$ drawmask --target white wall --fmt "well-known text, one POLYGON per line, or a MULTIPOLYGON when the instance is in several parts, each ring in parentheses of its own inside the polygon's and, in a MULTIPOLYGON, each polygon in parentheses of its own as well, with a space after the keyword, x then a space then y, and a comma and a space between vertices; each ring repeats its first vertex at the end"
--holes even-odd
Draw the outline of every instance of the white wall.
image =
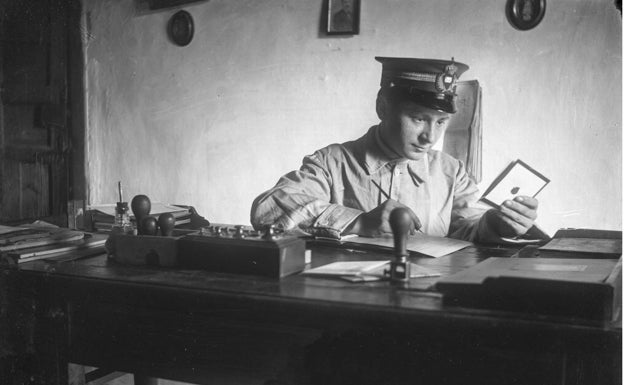
POLYGON ((88 201, 92 204, 116 202, 116 181, 123 180, 128 197, 143 192, 156 201, 194 205, 202 215, 215 222, 248 223, 250 203, 257 194, 273 185, 281 174, 298 167, 303 156, 327 144, 357 138, 376 121, 374 101, 380 78, 380 65, 373 56, 454 58, 471 66, 462 79, 478 78, 483 88, 483 190, 511 160, 521 158, 553 180, 540 196, 539 224, 551 233, 559 227, 591 227, 621 230, 622 196, 622 92, 621 17, 611 0, 550 0, 543 23, 531 31, 517 31, 508 24, 504 12, 505 1, 483 0, 362 0, 360 34, 352 37, 328 37, 319 31, 323 0, 212 0, 155 12, 144 11, 139 0, 84 0, 88 123, 87 132, 88 201), (196 32, 192 43, 181 48, 167 41, 166 22, 177 9, 185 9, 194 16, 196 32))

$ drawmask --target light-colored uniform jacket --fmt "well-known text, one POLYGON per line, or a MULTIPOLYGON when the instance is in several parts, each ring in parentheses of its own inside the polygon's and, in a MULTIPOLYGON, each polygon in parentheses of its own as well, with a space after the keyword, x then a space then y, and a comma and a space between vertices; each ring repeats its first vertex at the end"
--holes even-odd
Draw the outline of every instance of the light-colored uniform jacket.
POLYGON ((271 224, 288 229, 298 228, 315 235, 339 237, 343 230, 358 216, 377 207, 387 199, 381 188, 393 199, 411 208, 421 221, 423 232, 431 235, 446 236, 473 241, 495 242, 500 239, 481 219, 486 209, 474 206, 479 197, 478 189, 469 177, 462 162, 444 153, 432 150, 421 160, 392 159, 392 153, 379 139, 378 126, 374 126, 359 139, 341 144, 332 144, 305 157, 300 169, 284 175, 273 188, 263 193, 254 200, 251 211, 251 222, 256 228, 271 224))

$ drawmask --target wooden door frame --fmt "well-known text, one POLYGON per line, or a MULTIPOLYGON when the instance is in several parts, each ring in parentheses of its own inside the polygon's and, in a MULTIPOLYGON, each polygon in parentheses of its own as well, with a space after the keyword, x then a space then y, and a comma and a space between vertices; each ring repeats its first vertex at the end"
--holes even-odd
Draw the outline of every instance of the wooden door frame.
POLYGON ((87 183, 85 162, 86 150, 86 130, 87 126, 86 111, 85 63, 83 35, 87 38, 86 28, 86 23, 83 18, 83 8, 81 0, 69 0, 68 41, 68 105, 69 110, 68 119, 68 126, 70 131, 71 149, 69 163, 68 204, 67 211, 69 227, 82 228, 83 222, 82 218, 87 200, 87 183))

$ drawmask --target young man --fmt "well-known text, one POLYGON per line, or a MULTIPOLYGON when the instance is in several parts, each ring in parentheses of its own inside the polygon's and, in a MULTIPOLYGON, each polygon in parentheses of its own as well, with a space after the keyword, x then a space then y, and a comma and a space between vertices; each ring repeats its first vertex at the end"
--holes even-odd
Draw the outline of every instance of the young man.
POLYGON ((444 133, 452 114, 456 112, 455 99, 456 80, 468 69, 467 65, 452 61, 376 57, 382 64, 381 87, 377 96, 376 109, 380 122, 359 139, 341 144, 333 144, 305 157, 301 168, 282 177, 275 186, 255 199, 251 212, 251 221, 254 226, 276 225, 288 229, 298 228, 316 235, 336 237, 347 234, 376 236, 391 232, 388 220, 390 212, 397 207, 407 207, 412 218, 412 230, 420 230, 427 234, 452 237, 479 242, 501 242, 503 238, 523 235, 532 227, 537 216, 537 199, 524 196, 505 202, 500 209, 485 210, 474 206, 479 197, 477 188, 466 173, 463 163, 444 153, 430 149, 444 133))

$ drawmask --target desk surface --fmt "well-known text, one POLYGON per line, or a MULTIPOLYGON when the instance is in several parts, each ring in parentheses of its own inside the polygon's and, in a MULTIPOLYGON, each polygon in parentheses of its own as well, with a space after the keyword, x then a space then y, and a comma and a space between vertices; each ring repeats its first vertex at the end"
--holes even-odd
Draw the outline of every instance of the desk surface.
MULTIPOLYGON (((404 314, 411 317, 446 319, 453 321, 460 319, 464 322, 484 322, 491 328, 493 319, 504 322, 505 326, 551 328, 559 330, 570 328, 576 330, 621 333, 621 319, 615 322, 601 322, 463 308, 442 305, 442 296, 431 287, 439 277, 415 278, 410 281, 409 288, 396 287, 386 281, 354 283, 332 278, 309 277, 294 275, 278 280, 269 278, 191 270, 141 266, 123 266, 107 259, 104 255, 69 262, 53 263, 40 260, 18 265, 20 274, 36 276, 42 275, 48 280, 59 280, 69 296, 83 292, 81 288, 113 287, 118 289, 130 287, 149 288, 165 293, 177 293, 181 296, 193 295, 197 298, 212 298, 224 300, 248 301, 283 306, 291 305, 298 310, 302 307, 333 309, 337 308, 366 309, 404 314)), ((440 258, 411 258, 414 262, 440 272, 444 276, 465 269, 489 257, 509 257, 517 253, 518 249, 510 248, 473 246, 440 258)), ((311 268, 335 261, 391 259, 391 255, 373 251, 361 251, 313 245, 311 268)), ((141 303, 149 303, 151 298, 140 298, 141 303)), ((116 291, 110 288, 111 299, 116 291)))
MULTIPOLYGON (((236 325, 258 331, 271 329, 283 334, 287 330, 339 330, 349 328, 396 330, 423 333, 440 333, 450 336, 449 340, 470 336, 515 341, 525 349, 566 351, 570 349, 591 354, 595 351, 605 354, 621 350, 621 322, 603 322, 447 306, 443 305, 441 295, 429 287, 439 278, 416 278, 411 280, 409 289, 397 287, 386 281, 353 283, 337 279, 293 275, 279 280, 268 278, 190 270, 141 266, 122 266, 101 255, 71 262, 55 263, 39 260, 0 270, 12 282, 20 282, 21 291, 26 287, 37 288, 36 298, 40 302, 60 303, 62 313, 67 311, 71 327, 66 327, 70 334, 71 360, 94 365, 103 360, 131 372, 129 367, 123 368, 129 361, 110 357, 92 349, 91 345, 99 346, 116 333, 129 337, 118 328, 130 321, 119 321, 122 314, 131 314, 134 322, 160 328, 166 323, 182 324, 196 332, 167 329, 167 333, 183 333, 164 344, 168 347, 184 338, 182 345, 186 351, 189 346, 188 338, 196 341, 205 325, 227 325, 227 331, 219 333, 231 336, 237 333, 228 329, 236 325), (158 327, 149 323, 158 318, 158 327), (100 333, 100 339, 93 337, 93 333, 100 333)), ((517 253, 518 249, 473 246, 440 258, 413 258, 412 261, 439 271, 445 275, 467 268, 488 257, 509 257, 517 253)), ((365 252, 312 245, 312 268, 334 261, 390 259, 390 255, 377 252, 365 252)), ((140 340, 144 344, 153 344, 152 339, 140 340)), ((211 355, 210 360, 217 361, 223 357, 211 355)), ((213 344, 216 335, 211 335, 208 339, 213 344)), ((159 372, 166 377, 172 371, 159 372)), ((194 378, 181 376, 181 381, 194 378)), ((133 333, 140 332, 140 328, 134 328, 133 333)))

